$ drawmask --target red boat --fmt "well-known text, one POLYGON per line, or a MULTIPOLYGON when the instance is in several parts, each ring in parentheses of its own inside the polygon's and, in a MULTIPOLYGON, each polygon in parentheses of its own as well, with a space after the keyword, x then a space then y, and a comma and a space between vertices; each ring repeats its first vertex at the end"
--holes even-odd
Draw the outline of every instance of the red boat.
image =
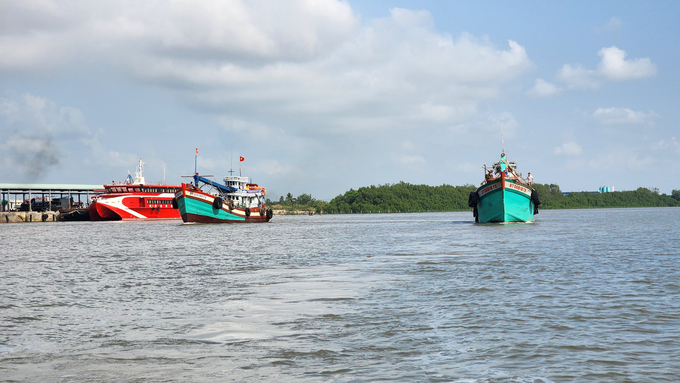
POLYGON ((182 219, 179 210, 174 208, 172 201, 176 192, 182 188, 178 185, 147 185, 142 174, 144 164, 140 158, 135 180, 129 174, 126 183, 104 185, 104 193, 94 198, 89 207, 89 216, 92 221, 114 220, 161 219, 165 220, 172 219, 182 219))

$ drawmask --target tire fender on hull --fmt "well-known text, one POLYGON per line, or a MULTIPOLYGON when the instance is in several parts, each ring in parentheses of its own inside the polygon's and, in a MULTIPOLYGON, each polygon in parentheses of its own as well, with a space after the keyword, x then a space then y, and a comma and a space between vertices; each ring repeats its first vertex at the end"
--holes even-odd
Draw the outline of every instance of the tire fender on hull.
POLYGON ((470 192, 468 200, 468 206, 472 208, 473 208, 473 217, 475 218, 475 222, 479 222, 477 205, 478 205, 480 199, 479 195, 476 190, 470 192))
POLYGON ((531 200, 534 204, 534 214, 538 214, 539 210, 538 211, 538 207, 541 203, 539 193, 534 189, 532 189, 531 198, 531 200))
POLYGON ((478 191, 471 191, 469 195, 468 204, 468 206, 473 208, 476 207, 479 201, 479 196, 477 192, 478 191))
POLYGON ((215 197, 215 198, 212 205, 214 209, 220 210, 223 206, 223 201, 221 197, 215 197))

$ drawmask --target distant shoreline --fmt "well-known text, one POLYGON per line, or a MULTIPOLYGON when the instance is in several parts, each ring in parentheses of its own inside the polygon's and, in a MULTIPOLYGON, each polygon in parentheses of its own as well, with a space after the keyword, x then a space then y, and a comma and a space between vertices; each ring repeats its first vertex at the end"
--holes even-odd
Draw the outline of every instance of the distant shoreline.
MULTIPOLYGON (((280 201, 269 201, 270 206, 280 214, 343 214, 433 212, 445 212, 472 211, 468 204, 468 196, 477 188, 472 185, 457 186, 445 185, 437 186, 417 185, 401 182, 396 184, 362 187, 356 190, 351 189, 327 202, 313 199, 307 193, 294 198, 290 193, 285 199, 281 197, 280 201)), ((680 190, 673 190, 672 195, 660 194, 657 189, 639 188, 633 191, 593 192, 572 192, 563 194, 557 184, 534 184, 533 187, 538 191, 541 202, 538 210, 571 209, 613 208, 680 207, 680 190)))

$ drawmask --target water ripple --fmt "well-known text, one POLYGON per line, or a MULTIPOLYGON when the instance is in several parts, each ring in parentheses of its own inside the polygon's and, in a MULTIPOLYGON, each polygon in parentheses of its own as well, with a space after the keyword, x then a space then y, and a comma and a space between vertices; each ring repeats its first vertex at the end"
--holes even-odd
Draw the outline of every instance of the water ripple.
POLYGON ((679 209, 614 209, 577 211, 542 211, 533 225, 474 225, 470 213, 447 213, 277 217, 268 225, 183 225, 176 222, 117 222, 2 225, 4 246, 12 251, 0 258, 0 324, 0 374, 7 381, 152 381, 175 382, 191 381, 484 382, 676 382, 680 369, 680 241, 675 233, 680 223, 679 209))

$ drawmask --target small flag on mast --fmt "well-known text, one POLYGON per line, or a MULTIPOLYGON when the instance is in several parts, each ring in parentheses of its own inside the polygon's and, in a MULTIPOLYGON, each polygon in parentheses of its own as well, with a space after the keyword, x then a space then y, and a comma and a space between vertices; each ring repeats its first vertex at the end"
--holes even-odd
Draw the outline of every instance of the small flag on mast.
POLYGON ((198 148, 196 148, 196 154, 200 153, 198 152, 198 148))
POLYGON ((246 159, 244 157, 240 156, 239 159, 240 162, 242 162, 246 159))

